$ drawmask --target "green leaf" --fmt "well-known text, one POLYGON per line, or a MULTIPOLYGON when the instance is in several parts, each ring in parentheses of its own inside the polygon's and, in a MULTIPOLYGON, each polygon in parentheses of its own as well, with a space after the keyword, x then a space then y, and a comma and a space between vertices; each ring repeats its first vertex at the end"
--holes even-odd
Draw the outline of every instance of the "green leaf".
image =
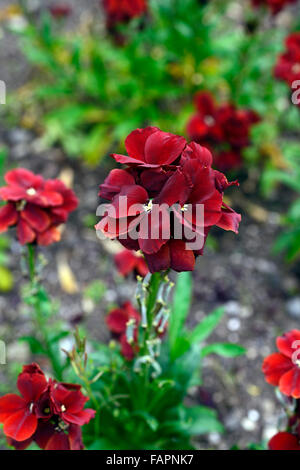
POLYGON ((199 343, 208 337, 214 330, 220 321, 223 316, 225 312, 225 307, 220 307, 215 309, 212 313, 205 317, 194 329, 189 335, 189 341, 192 343, 199 343))
POLYGON ((170 320, 169 333, 169 338, 171 351, 171 355, 175 356, 176 350, 176 340, 182 336, 182 330, 190 308, 191 303, 192 291, 192 280, 190 272, 182 272, 178 277, 176 285, 171 316, 170 320))
POLYGON ((205 434, 211 432, 217 432, 221 433, 225 431, 218 419, 215 410, 204 406, 196 406, 198 407, 185 408, 184 412, 185 416, 185 425, 189 434, 192 435, 198 435, 205 434))
POLYGON ((206 356, 210 354, 217 354, 224 357, 234 357, 239 356, 245 354, 246 350, 245 348, 239 345, 228 343, 214 343, 203 348, 201 352, 202 357, 206 356))
POLYGON ((30 348, 31 353, 34 354, 46 354, 46 352, 42 344, 35 338, 31 336, 24 336, 20 338, 19 337, 19 341, 27 342, 30 348))

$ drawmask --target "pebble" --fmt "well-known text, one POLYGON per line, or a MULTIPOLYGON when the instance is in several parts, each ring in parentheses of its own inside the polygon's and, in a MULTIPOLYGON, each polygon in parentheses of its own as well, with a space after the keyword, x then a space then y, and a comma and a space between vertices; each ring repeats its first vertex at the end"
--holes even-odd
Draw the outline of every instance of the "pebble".
POLYGON ((295 297, 286 302, 286 309, 289 316, 299 319, 300 317, 300 297, 295 297))

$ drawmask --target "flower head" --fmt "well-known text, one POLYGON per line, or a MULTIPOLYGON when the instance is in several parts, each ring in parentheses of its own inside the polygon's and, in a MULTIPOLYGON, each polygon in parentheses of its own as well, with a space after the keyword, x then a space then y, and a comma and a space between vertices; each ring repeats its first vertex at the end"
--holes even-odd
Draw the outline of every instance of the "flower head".
POLYGON ((300 450, 300 440, 298 435, 293 434, 289 432, 279 432, 271 438, 268 444, 269 449, 272 450, 300 450))
POLYGON ((300 80, 300 32, 296 32, 291 34, 287 37, 285 42, 286 48, 285 52, 280 55, 275 66, 274 70, 274 74, 277 79, 284 81, 291 87, 293 86, 293 83, 300 80))
POLYGON ((119 253, 115 255, 114 260, 116 266, 119 272, 123 276, 127 276, 133 272, 137 275, 144 277, 149 271, 146 263, 143 257, 136 254, 129 250, 125 249, 119 253))
POLYGON ((80 392, 80 386, 72 384, 66 384, 47 379, 37 364, 31 364, 23 367, 23 371, 18 378, 17 385, 21 395, 9 394, 0 398, 0 422, 4 425, 3 430, 8 439, 9 444, 13 445, 16 449, 26 449, 34 440, 42 449, 53 450, 78 450, 83 448, 81 433, 81 426, 88 423, 95 415, 95 410, 83 408, 88 399, 80 392))
POLYGON ((300 343, 300 330, 293 330, 280 337, 278 337, 276 342, 279 352, 274 353, 265 358, 262 366, 262 370, 265 375, 266 381, 272 385, 277 386, 282 393, 293 398, 300 398, 300 361, 298 358, 300 343))
POLYGON ((121 345, 121 352, 124 357, 129 360, 133 359, 136 351, 137 353, 137 337, 138 327, 141 321, 141 317, 138 311, 134 308, 130 301, 126 302, 119 308, 114 309, 109 312, 106 318, 106 322, 109 329, 112 333, 116 334, 118 338, 121 345), (135 320, 134 333, 134 344, 129 344, 127 340, 126 332, 127 328, 127 324, 129 320, 135 320))
POLYGON ((0 188, 0 199, 8 203, 0 208, 0 232, 7 231, 9 227, 16 226, 18 239, 21 244, 36 243, 40 245, 47 245, 60 240, 60 233, 58 230, 58 226, 66 222, 68 215, 78 206, 78 201, 73 191, 69 189, 59 180, 44 180, 42 176, 36 175, 27 169, 21 168, 9 171, 5 175, 6 186, 0 188))
POLYGON ((96 227, 97 231, 112 239, 118 239, 125 248, 143 253, 150 272, 162 271, 171 268, 177 271, 189 271, 194 269, 195 258, 202 254, 205 241, 211 227, 215 225, 224 229, 237 232, 241 217, 223 202, 224 190, 233 183, 229 183, 224 175, 212 168, 212 156, 209 150, 194 142, 187 144, 182 137, 163 132, 155 128, 149 127, 133 131, 125 141, 129 156, 113 155, 116 161, 130 165, 127 169, 113 170, 100 187, 100 196, 111 202, 105 206, 105 212, 102 219, 96 227))
POLYGON ((242 161, 241 156, 241 151, 250 144, 250 131, 252 126, 260 121, 258 114, 251 110, 238 109, 233 104, 227 104, 218 106, 209 92, 204 92, 196 93, 194 101, 196 109, 196 113, 189 121, 187 127, 187 132, 190 138, 196 142, 216 152, 214 160, 214 164, 222 171, 227 171, 240 166, 242 161))
POLYGON ((129 22, 132 18, 138 17, 144 14, 147 10, 147 4, 146 0, 104 0, 102 1, 107 17, 107 21, 108 27, 112 27, 119 23, 125 23, 129 22))

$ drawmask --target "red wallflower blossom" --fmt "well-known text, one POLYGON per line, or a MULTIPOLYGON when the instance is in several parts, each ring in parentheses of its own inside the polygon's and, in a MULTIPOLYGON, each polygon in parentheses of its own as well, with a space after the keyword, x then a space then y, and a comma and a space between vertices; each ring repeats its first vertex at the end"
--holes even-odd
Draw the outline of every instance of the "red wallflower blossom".
POLYGON ((83 408, 88 399, 81 393, 79 385, 59 383, 47 379, 37 364, 23 366, 23 372, 18 376, 17 386, 22 396, 11 394, 6 395, 0 398, 0 422, 4 425, 3 430, 8 439, 9 444, 20 450, 26 448, 34 441, 44 450, 79 450, 83 448, 81 432, 81 426, 88 423, 95 415, 95 410, 83 408))
POLYGON ((52 16, 57 19, 62 18, 64 18, 70 15, 72 11, 72 9, 69 5, 65 4, 57 4, 55 5, 51 5, 49 8, 49 10, 52 16))
POLYGON ((125 23, 129 22, 132 18, 138 17, 142 15, 146 12, 147 8, 147 4, 146 0, 104 0, 102 1, 107 17, 107 22, 109 27, 112 27, 119 23, 125 23))
POLYGON ((293 330, 277 338, 276 344, 279 351, 278 353, 274 353, 265 358, 262 368, 266 381, 272 385, 277 386, 282 393, 293 398, 300 398, 300 361, 297 357, 300 347, 300 330, 293 330))
POLYGON ((27 169, 20 168, 7 172, 4 178, 8 186, 0 187, 0 198, 8 203, 0 209, 0 232, 7 231, 10 226, 17 226, 17 235, 21 244, 33 243, 35 242, 41 245, 47 245, 60 240, 60 233, 57 228, 61 224, 66 222, 69 213, 76 209, 78 202, 74 192, 66 187, 60 180, 44 180, 42 176, 36 175, 27 169))
POLYGON ((131 251, 126 249, 115 255, 114 260, 117 268, 121 275, 126 276, 133 272, 137 275, 143 276, 144 278, 149 271, 146 263, 143 257, 135 254, 131 251))
POLYGON ((270 9, 273 15, 275 15, 281 11, 282 9, 290 4, 294 3, 298 0, 252 0, 252 4, 256 7, 265 6, 270 9))
POLYGON ((133 359, 134 355, 137 350, 137 344, 129 344, 126 337, 127 323, 130 319, 136 319, 135 338, 135 342, 137 339, 137 331, 141 318, 139 313, 133 306, 130 302, 126 302, 119 308, 114 309, 107 314, 106 321, 107 325, 111 332, 117 335, 121 345, 121 352, 124 357, 129 360, 133 359))
POLYGON ((268 444, 269 449, 272 450, 300 450, 300 441, 299 436, 293 434, 289 432, 278 432, 276 435, 271 438, 268 444))
POLYGON ((119 240, 125 248, 137 251, 141 250, 144 255, 150 271, 155 272, 171 268, 177 271, 189 271, 194 269, 195 257, 202 254, 203 246, 193 249, 187 246, 187 242, 200 237, 205 241, 211 227, 215 225, 227 230, 237 232, 241 217, 223 202, 223 191, 230 185, 224 175, 212 169, 212 155, 207 149, 193 142, 188 145, 182 137, 172 135, 151 127, 134 131, 126 138, 126 147, 130 156, 112 155, 118 162, 130 164, 129 168, 122 170, 113 170, 100 187, 100 196, 111 201, 104 216, 95 228, 110 238, 119 240), (200 205, 204 210, 204 221, 197 220, 197 209, 200 205), (175 236, 175 226, 185 228, 183 237, 175 236), (174 209, 172 218, 169 213, 170 208, 174 209), (122 205, 125 199, 128 206, 122 205), (185 214, 188 206, 191 211, 185 214))
POLYGON ((190 120, 187 125, 187 132, 190 138, 196 142, 216 152, 214 162, 219 169, 226 171, 241 165, 241 151, 250 144, 250 132, 252 125, 258 123, 260 119, 257 113, 251 110, 240 110, 231 104, 227 104, 218 106, 209 92, 200 92, 195 95, 194 101, 197 112, 190 120))
POLYGON ((41 396, 47 389, 47 381, 42 371, 35 363, 29 366, 24 366, 22 373, 18 376, 17 386, 21 395, 11 394, 6 395, 0 399, 0 422, 4 424, 3 428, 5 435, 17 441, 22 441, 26 440, 32 436, 36 430, 38 422, 37 411, 38 402, 41 396))
POLYGON ((300 32, 296 32, 291 34, 287 37, 285 42, 286 48, 285 52, 279 56, 279 57, 274 70, 274 74, 277 79, 284 81, 290 86, 292 86, 293 82, 300 79, 300 32))

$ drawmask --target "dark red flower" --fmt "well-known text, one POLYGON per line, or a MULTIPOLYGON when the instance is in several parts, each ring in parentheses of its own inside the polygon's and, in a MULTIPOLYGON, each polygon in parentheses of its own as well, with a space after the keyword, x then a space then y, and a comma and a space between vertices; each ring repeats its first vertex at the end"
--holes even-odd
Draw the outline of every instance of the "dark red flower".
POLYGON ((146 0, 102 0, 103 5, 107 16, 107 21, 108 27, 112 27, 119 23, 127 23, 133 18, 142 16, 147 10, 147 4, 146 0))
POLYGON ((264 6, 270 9, 272 14, 275 15, 281 11, 284 8, 290 4, 294 3, 298 0, 252 0, 252 4, 256 7, 264 6))
POLYGON ((262 368, 266 381, 272 385, 277 386, 282 393, 293 398, 300 398, 300 361, 298 357, 300 350, 300 330, 293 330, 277 338, 276 344, 279 351, 278 353, 274 353, 265 358, 262 368))
POLYGON ((129 250, 125 249, 119 253, 115 255, 114 260, 117 268, 119 272, 122 276, 127 276, 133 272, 137 275, 144 277, 149 271, 146 263, 143 257, 137 255, 129 250))
POLYGON ((278 432, 276 435, 271 438, 268 444, 269 449, 272 450, 300 450, 300 440, 298 436, 293 434, 289 432, 278 432))
POLYGON ((285 52, 279 56, 274 70, 274 74, 277 79, 284 81, 291 87, 295 81, 300 80, 300 32, 296 32, 291 34, 287 37, 285 42, 286 48, 285 52))
POLYGON ((121 346, 121 352, 124 357, 128 360, 132 360, 135 354, 138 350, 137 341, 137 337, 138 327, 141 321, 141 317, 139 313, 133 306, 130 302, 126 302, 119 308, 114 309, 107 314, 106 321, 107 325, 111 332, 117 335, 121 346), (134 319, 136 321, 134 331, 134 344, 129 344, 127 340, 126 332, 127 328, 127 324, 130 319, 134 319))
POLYGON ((69 213, 76 209, 78 201, 73 191, 69 189, 59 180, 44 180, 41 175, 36 175, 30 171, 22 168, 20 168, 6 172, 5 179, 7 186, 0 188, 0 198, 8 203, 0 209, 0 232, 7 231, 10 226, 17 226, 17 235, 20 243, 24 244, 37 242, 40 245, 47 245, 60 240, 60 233, 57 227, 67 220, 69 213))
POLYGON ((136 251, 141 250, 152 273, 170 268, 178 271, 194 270, 195 257, 202 254, 204 244, 209 231, 213 225, 237 232, 241 216, 223 203, 223 192, 230 185, 224 175, 212 169, 212 155, 207 149, 194 142, 188 145, 179 137, 149 128, 135 131, 129 135, 130 159, 123 157, 118 161, 134 165, 126 170, 113 170, 100 188, 100 195, 112 202, 105 206, 104 216, 95 228, 110 238, 119 240, 125 248, 136 251), (198 220, 199 208, 204 210, 204 219, 198 220), (149 162, 160 161, 154 168, 149 168, 149 162), (196 241, 201 237, 201 243, 194 244, 194 249, 188 242, 196 241), (148 143, 151 138, 156 141, 155 145, 148 143), (136 160, 139 155, 139 164, 131 164, 136 160))
POLYGON ((0 398, 0 422, 4 424, 3 429, 5 435, 17 441, 24 441, 32 437, 36 430, 38 422, 37 411, 37 407, 40 397, 47 388, 47 380, 38 365, 32 364, 32 365, 23 367, 23 372, 18 376, 17 386, 20 392, 21 396, 14 394, 9 394, 0 398))
POLYGON ((230 150, 232 151, 224 151, 216 154, 214 158, 214 165, 222 171, 226 172, 235 169, 239 168, 242 164, 242 158, 241 154, 238 150, 236 151, 230 150))
POLYGON ((225 171, 237 168, 241 165, 241 151, 250 144, 250 131, 252 126, 260 121, 258 114, 251 110, 241 110, 230 104, 218 106, 209 92, 200 92, 195 95, 195 105, 197 112, 190 120, 187 125, 187 132, 190 138, 196 142, 214 151, 215 154, 214 163, 220 170, 225 171))
POLYGON ((72 11, 72 9, 69 5, 65 4, 54 4, 56 5, 51 5, 49 8, 49 10, 52 16, 57 19, 64 18, 70 15, 72 11))
POLYGON ((109 329, 114 333, 118 334, 122 334, 126 332, 126 326, 127 322, 131 319, 135 319, 138 326, 141 318, 139 312, 134 308, 130 301, 126 302, 119 308, 114 309, 109 312, 106 318, 106 322, 109 329))
POLYGON ((17 384, 22 396, 11 394, 6 395, 0 399, 0 421, 4 424, 3 429, 9 444, 20 450, 25 449, 34 441, 43 449, 50 450, 79 450, 83 448, 81 426, 88 423, 95 415, 95 410, 83 408, 88 399, 80 392, 80 385, 59 383, 52 380, 47 381, 39 366, 35 364, 23 367, 23 372, 19 375, 17 384))

